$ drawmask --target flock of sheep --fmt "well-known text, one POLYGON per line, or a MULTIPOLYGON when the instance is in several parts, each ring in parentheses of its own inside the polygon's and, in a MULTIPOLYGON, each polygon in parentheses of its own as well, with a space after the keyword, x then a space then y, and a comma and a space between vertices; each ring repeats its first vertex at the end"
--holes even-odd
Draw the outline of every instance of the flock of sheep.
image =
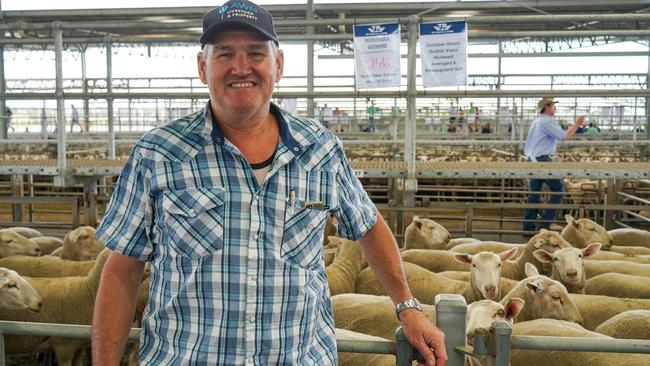
MULTIPOLYGON (((486 328, 497 318, 512 322, 514 335, 549 335, 579 337, 650 339, 650 232, 633 229, 606 230, 590 219, 575 219, 567 214, 566 225, 561 232, 541 231, 526 243, 516 244, 465 238, 451 239, 449 232, 441 225, 430 219, 415 217, 404 233, 404 247, 401 252, 408 282, 414 295, 423 302, 426 315, 435 320, 434 296, 443 293, 454 293, 463 295, 468 303, 467 334, 486 328)), ((85 226, 69 232, 63 240, 42 235, 36 230, 18 227, 0 230, 0 320, 79 324, 90 324, 100 275, 109 251, 96 239, 94 228, 85 226)), ((367 266, 357 242, 337 237, 335 220, 327 220, 323 265, 327 273, 337 332, 341 339, 393 339, 398 323, 392 302, 386 295, 374 274, 367 266)), ((650 355, 558 352, 522 350, 512 350, 511 365, 518 365, 650 365, 650 355)), ((40 336, 6 336, 6 351, 9 355, 53 351, 59 365, 71 365, 82 361, 90 340, 40 336)), ((340 365, 395 365, 395 356, 340 353, 340 365)), ((148 274, 145 273, 139 295, 134 326, 139 325, 148 294, 148 274)), ((124 364, 137 364, 137 344, 124 359, 124 364)), ((467 364, 480 364, 478 360, 468 359, 467 364)))
MULTIPOLYGON (((513 323, 513 335, 547 335, 575 337, 650 339, 650 232, 633 229, 606 230, 590 219, 575 219, 567 214, 566 225, 561 232, 542 230, 523 245, 465 238, 451 239, 447 229, 434 221, 416 216, 405 232, 404 247, 401 252, 408 282, 414 295, 425 304, 424 311, 430 319, 435 320, 434 296, 443 293, 454 293, 463 295, 468 303, 467 320, 468 343, 472 341, 470 334, 487 327, 496 319, 503 319, 513 323)), ((325 259, 336 326, 345 330, 385 339, 393 339, 398 322, 394 314, 394 306, 365 262, 357 243, 331 236, 325 242, 325 259)), ((650 355, 585 352, 572 352, 512 350, 511 365, 590 365, 650 365, 650 355)), ((388 355, 341 354, 340 365, 395 365, 395 357, 388 355)), ((479 361, 467 358, 466 365, 484 365, 479 361)))

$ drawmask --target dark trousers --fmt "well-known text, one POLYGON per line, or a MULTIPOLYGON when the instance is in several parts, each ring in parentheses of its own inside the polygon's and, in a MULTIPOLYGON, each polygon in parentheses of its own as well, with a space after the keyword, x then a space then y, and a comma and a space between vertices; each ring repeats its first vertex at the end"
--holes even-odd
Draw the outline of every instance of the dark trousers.
MULTIPOLYGON (((552 193, 562 193, 564 190, 563 180, 559 179, 530 179, 529 189, 531 192, 528 196, 527 203, 540 203, 540 193, 545 183, 552 193)), ((537 231, 535 225, 537 218, 538 209, 534 208, 526 208, 524 214, 524 219, 523 230, 528 231, 537 231)), ((543 228, 548 229, 551 223, 550 221, 556 219, 556 215, 557 209, 553 208, 548 208, 543 211, 541 217, 542 222, 539 225, 539 229, 543 228)), ((551 194, 549 201, 550 204, 558 204, 562 202, 563 198, 562 194, 551 194)), ((551 161, 550 156, 548 160, 537 158, 538 161, 551 161)))

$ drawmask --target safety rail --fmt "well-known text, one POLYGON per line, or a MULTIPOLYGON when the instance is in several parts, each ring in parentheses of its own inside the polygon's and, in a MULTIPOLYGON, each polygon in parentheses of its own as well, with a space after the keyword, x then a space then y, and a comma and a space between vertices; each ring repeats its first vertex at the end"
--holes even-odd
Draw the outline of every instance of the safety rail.
POLYGON ((79 198, 74 196, 62 197, 56 196, 48 197, 42 196, 38 197, 12 196, 0 196, 0 204, 6 204, 8 203, 13 205, 12 211, 13 222, 0 222, 4 226, 26 225, 32 227, 47 227, 51 226, 62 227, 70 227, 72 230, 80 225, 80 207, 79 198), (51 222, 35 222, 31 221, 33 206, 37 204, 66 204, 71 206, 71 221, 51 222), (30 222, 23 222, 22 204, 28 204, 30 213, 29 211, 30 222))
MULTIPOLYGON (((80 338, 91 339, 92 327, 88 325, 61 324, 5 321, 0 321, 0 366, 6 366, 4 335, 21 335, 44 336, 71 338, 80 338)), ((415 360, 417 353, 404 337, 400 328, 396 332, 396 341, 385 340, 387 341, 342 339, 337 336, 337 348, 339 352, 361 353, 384 354, 391 354, 396 355, 396 366, 410 366, 413 360, 415 360)), ((140 339, 141 328, 132 328, 128 336, 129 341, 136 341, 140 339)))

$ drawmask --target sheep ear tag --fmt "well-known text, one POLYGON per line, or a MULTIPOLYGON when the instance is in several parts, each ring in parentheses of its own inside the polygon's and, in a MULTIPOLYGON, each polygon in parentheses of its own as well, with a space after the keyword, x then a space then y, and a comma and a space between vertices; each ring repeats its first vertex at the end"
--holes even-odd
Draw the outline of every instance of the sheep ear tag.
POLYGON ((544 290, 544 286, 542 281, 540 280, 536 280, 531 282, 526 283, 526 285, 529 289, 533 290, 536 294, 539 294, 543 292, 544 290))

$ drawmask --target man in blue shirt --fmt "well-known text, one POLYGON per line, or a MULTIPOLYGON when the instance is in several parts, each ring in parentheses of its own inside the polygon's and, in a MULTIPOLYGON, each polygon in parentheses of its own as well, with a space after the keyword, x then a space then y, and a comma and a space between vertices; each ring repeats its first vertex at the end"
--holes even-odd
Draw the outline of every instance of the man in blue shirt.
MULTIPOLYGON (((557 140, 563 141, 572 138, 576 131, 584 122, 584 116, 578 117, 575 124, 564 131, 553 118, 556 110, 555 101, 549 97, 545 97, 537 103, 540 117, 533 121, 530 127, 524 150, 529 162, 549 162, 553 161, 557 140)), ((561 194, 564 188, 562 179, 531 179, 529 186, 530 193, 527 200, 528 203, 540 203, 540 192, 545 183, 551 191, 549 203, 554 204, 560 203, 563 198, 561 194)), ((525 208, 523 230, 532 234, 536 231, 535 224, 537 217, 537 209, 533 208, 525 208)), ((556 217, 556 209, 547 209, 542 212, 539 228, 548 229, 551 223, 556 217)))
POLYGON ((409 290, 398 249, 392 233, 365 192, 346 159, 341 142, 316 120, 293 116, 270 102, 275 83, 282 78, 284 60, 269 12, 245 0, 231 0, 203 16, 202 50, 197 56, 199 76, 211 95, 204 109, 148 132, 136 145, 126 163, 97 234, 113 252, 105 265, 95 306, 93 329, 93 365, 118 365, 133 317, 136 292, 145 262, 151 263, 151 290, 142 321, 140 364, 144 366, 163 365, 337 365, 337 358, 333 316, 323 258, 322 237, 329 212, 339 220, 339 234, 359 242, 364 256, 394 302, 407 339, 425 356, 427 365, 444 365, 447 359, 442 332, 425 317, 409 290))

